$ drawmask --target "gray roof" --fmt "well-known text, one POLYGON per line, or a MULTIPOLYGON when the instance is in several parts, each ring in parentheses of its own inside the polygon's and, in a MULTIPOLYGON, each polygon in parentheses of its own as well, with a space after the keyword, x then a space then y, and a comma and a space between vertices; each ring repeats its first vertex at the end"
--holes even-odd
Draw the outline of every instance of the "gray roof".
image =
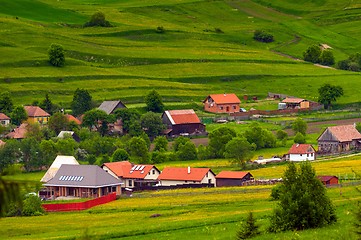
POLYGON ((65 136, 67 134, 72 136, 74 133, 74 131, 61 131, 58 135, 57 137, 60 138, 64 138, 64 134, 65 136))
POLYGON ((103 111, 107 113, 107 114, 111 114, 115 109, 120 108, 126 108, 124 104, 120 101, 104 101, 98 108, 98 109, 103 111))
POLYGON ((98 166, 94 165, 74 165, 62 164, 55 176, 43 186, 54 186, 77 187, 82 187, 95 188, 107 186, 113 186, 122 184, 120 180, 114 177, 108 173, 98 166))

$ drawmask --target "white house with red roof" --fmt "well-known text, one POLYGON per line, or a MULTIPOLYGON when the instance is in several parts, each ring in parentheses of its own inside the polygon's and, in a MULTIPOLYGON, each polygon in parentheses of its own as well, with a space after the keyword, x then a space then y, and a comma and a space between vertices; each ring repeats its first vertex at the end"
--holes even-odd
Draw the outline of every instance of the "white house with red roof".
POLYGON ((312 145, 310 144, 293 144, 288 153, 289 157, 287 158, 291 161, 304 161, 308 160, 311 161, 316 159, 316 152, 312 145))
POLYGON ((10 123, 10 117, 9 117, 3 113, 0 113, 0 124, 4 126, 8 126, 10 123))
POLYGON ((244 181, 249 181, 254 179, 251 173, 250 172, 232 171, 221 171, 216 177, 216 185, 217 187, 228 186, 242 186, 244 181))
POLYGON ((158 177, 159 185, 164 186, 172 186, 190 184, 213 184, 214 187, 216 183, 216 176, 210 168, 193 168, 189 167, 185 168, 165 167, 161 173, 158 177))
POLYGON ((240 100, 235 94, 231 93, 232 94, 228 94, 224 93, 226 94, 212 94, 208 96, 207 97, 203 102, 205 111, 216 113, 232 113, 239 112, 240 110, 240 105, 241 101, 240 100))
POLYGON ((345 152, 353 150, 361 149, 361 135, 356 128, 355 124, 353 125, 344 125, 328 127, 320 136, 318 139, 318 153, 336 153, 345 152))
POLYGON ((165 111, 162 115, 162 119, 163 123, 167 126, 166 134, 170 136, 186 135, 190 135, 205 134, 205 125, 201 123, 201 122, 197 115, 192 108, 187 110, 173 110, 165 111))
POLYGON ((103 170, 104 170, 113 176, 121 180, 125 184, 121 187, 130 188, 135 188, 145 186, 150 186, 154 185, 158 183, 157 179, 160 174, 160 170, 153 165, 133 164, 128 161, 123 161, 119 162, 104 163, 102 166, 103 170))

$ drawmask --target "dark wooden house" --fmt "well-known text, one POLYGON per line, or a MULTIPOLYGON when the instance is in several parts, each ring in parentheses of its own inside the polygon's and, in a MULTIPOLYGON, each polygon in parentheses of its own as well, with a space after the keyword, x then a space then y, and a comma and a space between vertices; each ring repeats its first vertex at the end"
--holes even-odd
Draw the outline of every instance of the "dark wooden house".
POLYGON ((361 135, 356 129, 355 125, 342 125, 340 126, 335 126, 329 127, 322 133, 318 139, 318 152, 322 154, 335 153, 348 152, 346 151, 356 150, 361 148, 361 135))
POLYGON ((254 179, 251 173, 249 172, 229 171, 221 171, 216 177, 216 185, 217 187, 230 186, 242 186, 245 181, 253 180, 254 179))
POLYGON ((199 119, 194 110, 190 109, 191 110, 173 110, 165 111, 162 115, 162 119, 163 123, 167 126, 166 134, 169 136, 188 135, 192 135, 205 134, 205 125, 201 123, 200 119, 199 119))
POLYGON ((117 109, 126 108, 126 107, 120 100, 118 101, 104 101, 98 108, 98 109, 103 111, 107 113, 108 115, 114 113, 115 110, 117 109))
POLYGON ((338 181, 338 177, 334 176, 317 176, 317 177, 323 184, 327 186, 330 185, 334 185, 339 183, 338 181))

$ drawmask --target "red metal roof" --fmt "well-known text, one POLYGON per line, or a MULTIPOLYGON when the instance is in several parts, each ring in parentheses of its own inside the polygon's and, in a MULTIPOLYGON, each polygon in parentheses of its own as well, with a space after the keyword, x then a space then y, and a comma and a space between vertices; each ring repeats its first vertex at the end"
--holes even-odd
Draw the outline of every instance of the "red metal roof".
POLYGON ((248 172, 232 171, 223 171, 219 173, 216 177, 216 178, 220 178, 235 179, 243 179, 247 174, 251 174, 248 172))
POLYGON ((115 174, 119 177, 123 178, 132 179, 144 179, 153 167, 157 170, 160 171, 153 165, 144 165, 140 164, 136 165, 133 164, 128 161, 124 161, 120 162, 105 163, 103 164, 107 167, 115 174))
POLYGON ((209 169, 211 168, 190 168, 190 173, 188 173, 188 168, 178 168, 166 167, 166 169, 165 167, 159 176, 158 175, 158 180, 168 180, 189 181, 202 181, 202 180, 206 175, 209 172, 214 173, 209 169))
POLYGON ((218 104, 230 104, 234 103, 238 104, 242 102, 240 100, 236 95, 232 93, 230 94, 213 94, 209 95, 205 101, 209 98, 208 97, 212 98, 215 103, 218 104))
POLYGON ((170 121, 171 121, 173 125, 176 124, 180 124, 197 123, 201 123, 200 119, 198 117, 192 108, 188 110, 173 110, 165 111, 165 113, 168 117, 170 121))
POLYGON ((293 144, 288 153, 289 154, 300 154, 315 153, 315 149, 313 148, 311 144, 293 144))
POLYGON ((335 126, 329 127, 325 130, 327 131, 328 129, 334 137, 340 142, 346 142, 351 141, 355 139, 361 139, 361 134, 359 133, 354 125, 342 125, 340 126, 335 126))
POLYGON ((332 179, 333 178, 339 179, 337 178, 339 177, 333 176, 317 176, 317 178, 323 182, 326 182, 332 179))
POLYGON ((25 111, 26 111, 28 116, 31 117, 46 117, 50 116, 50 114, 44 111, 44 110, 37 106, 24 106, 25 111))
POLYGON ((10 120, 10 118, 6 115, 4 113, 0 113, 0 120, 10 120))
POLYGON ((297 98, 290 98, 288 97, 281 102, 286 103, 302 103, 300 102, 305 101, 305 99, 297 98))
POLYGON ((65 115, 69 122, 72 121, 74 121, 76 124, 81 125, 81 121, 73 116, 69 114, 67 114, 65 115))

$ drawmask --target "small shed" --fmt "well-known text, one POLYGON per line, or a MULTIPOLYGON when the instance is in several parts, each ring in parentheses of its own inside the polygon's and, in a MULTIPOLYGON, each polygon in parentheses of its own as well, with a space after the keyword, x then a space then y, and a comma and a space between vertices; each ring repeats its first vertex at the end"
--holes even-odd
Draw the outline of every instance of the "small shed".
POLYGON ((338 179, 338 177, 334 176, 317 176, 318 179, 325 185, 326 185, 326 186, 339 184, 338 179))
POLYGON ((252 179, 254 179, 251 173, 250 172, 230 171, 221 171, 216 177, 216 185, 217 187, 230 186, 242 186, 244 181, 254 180, 252 179))

